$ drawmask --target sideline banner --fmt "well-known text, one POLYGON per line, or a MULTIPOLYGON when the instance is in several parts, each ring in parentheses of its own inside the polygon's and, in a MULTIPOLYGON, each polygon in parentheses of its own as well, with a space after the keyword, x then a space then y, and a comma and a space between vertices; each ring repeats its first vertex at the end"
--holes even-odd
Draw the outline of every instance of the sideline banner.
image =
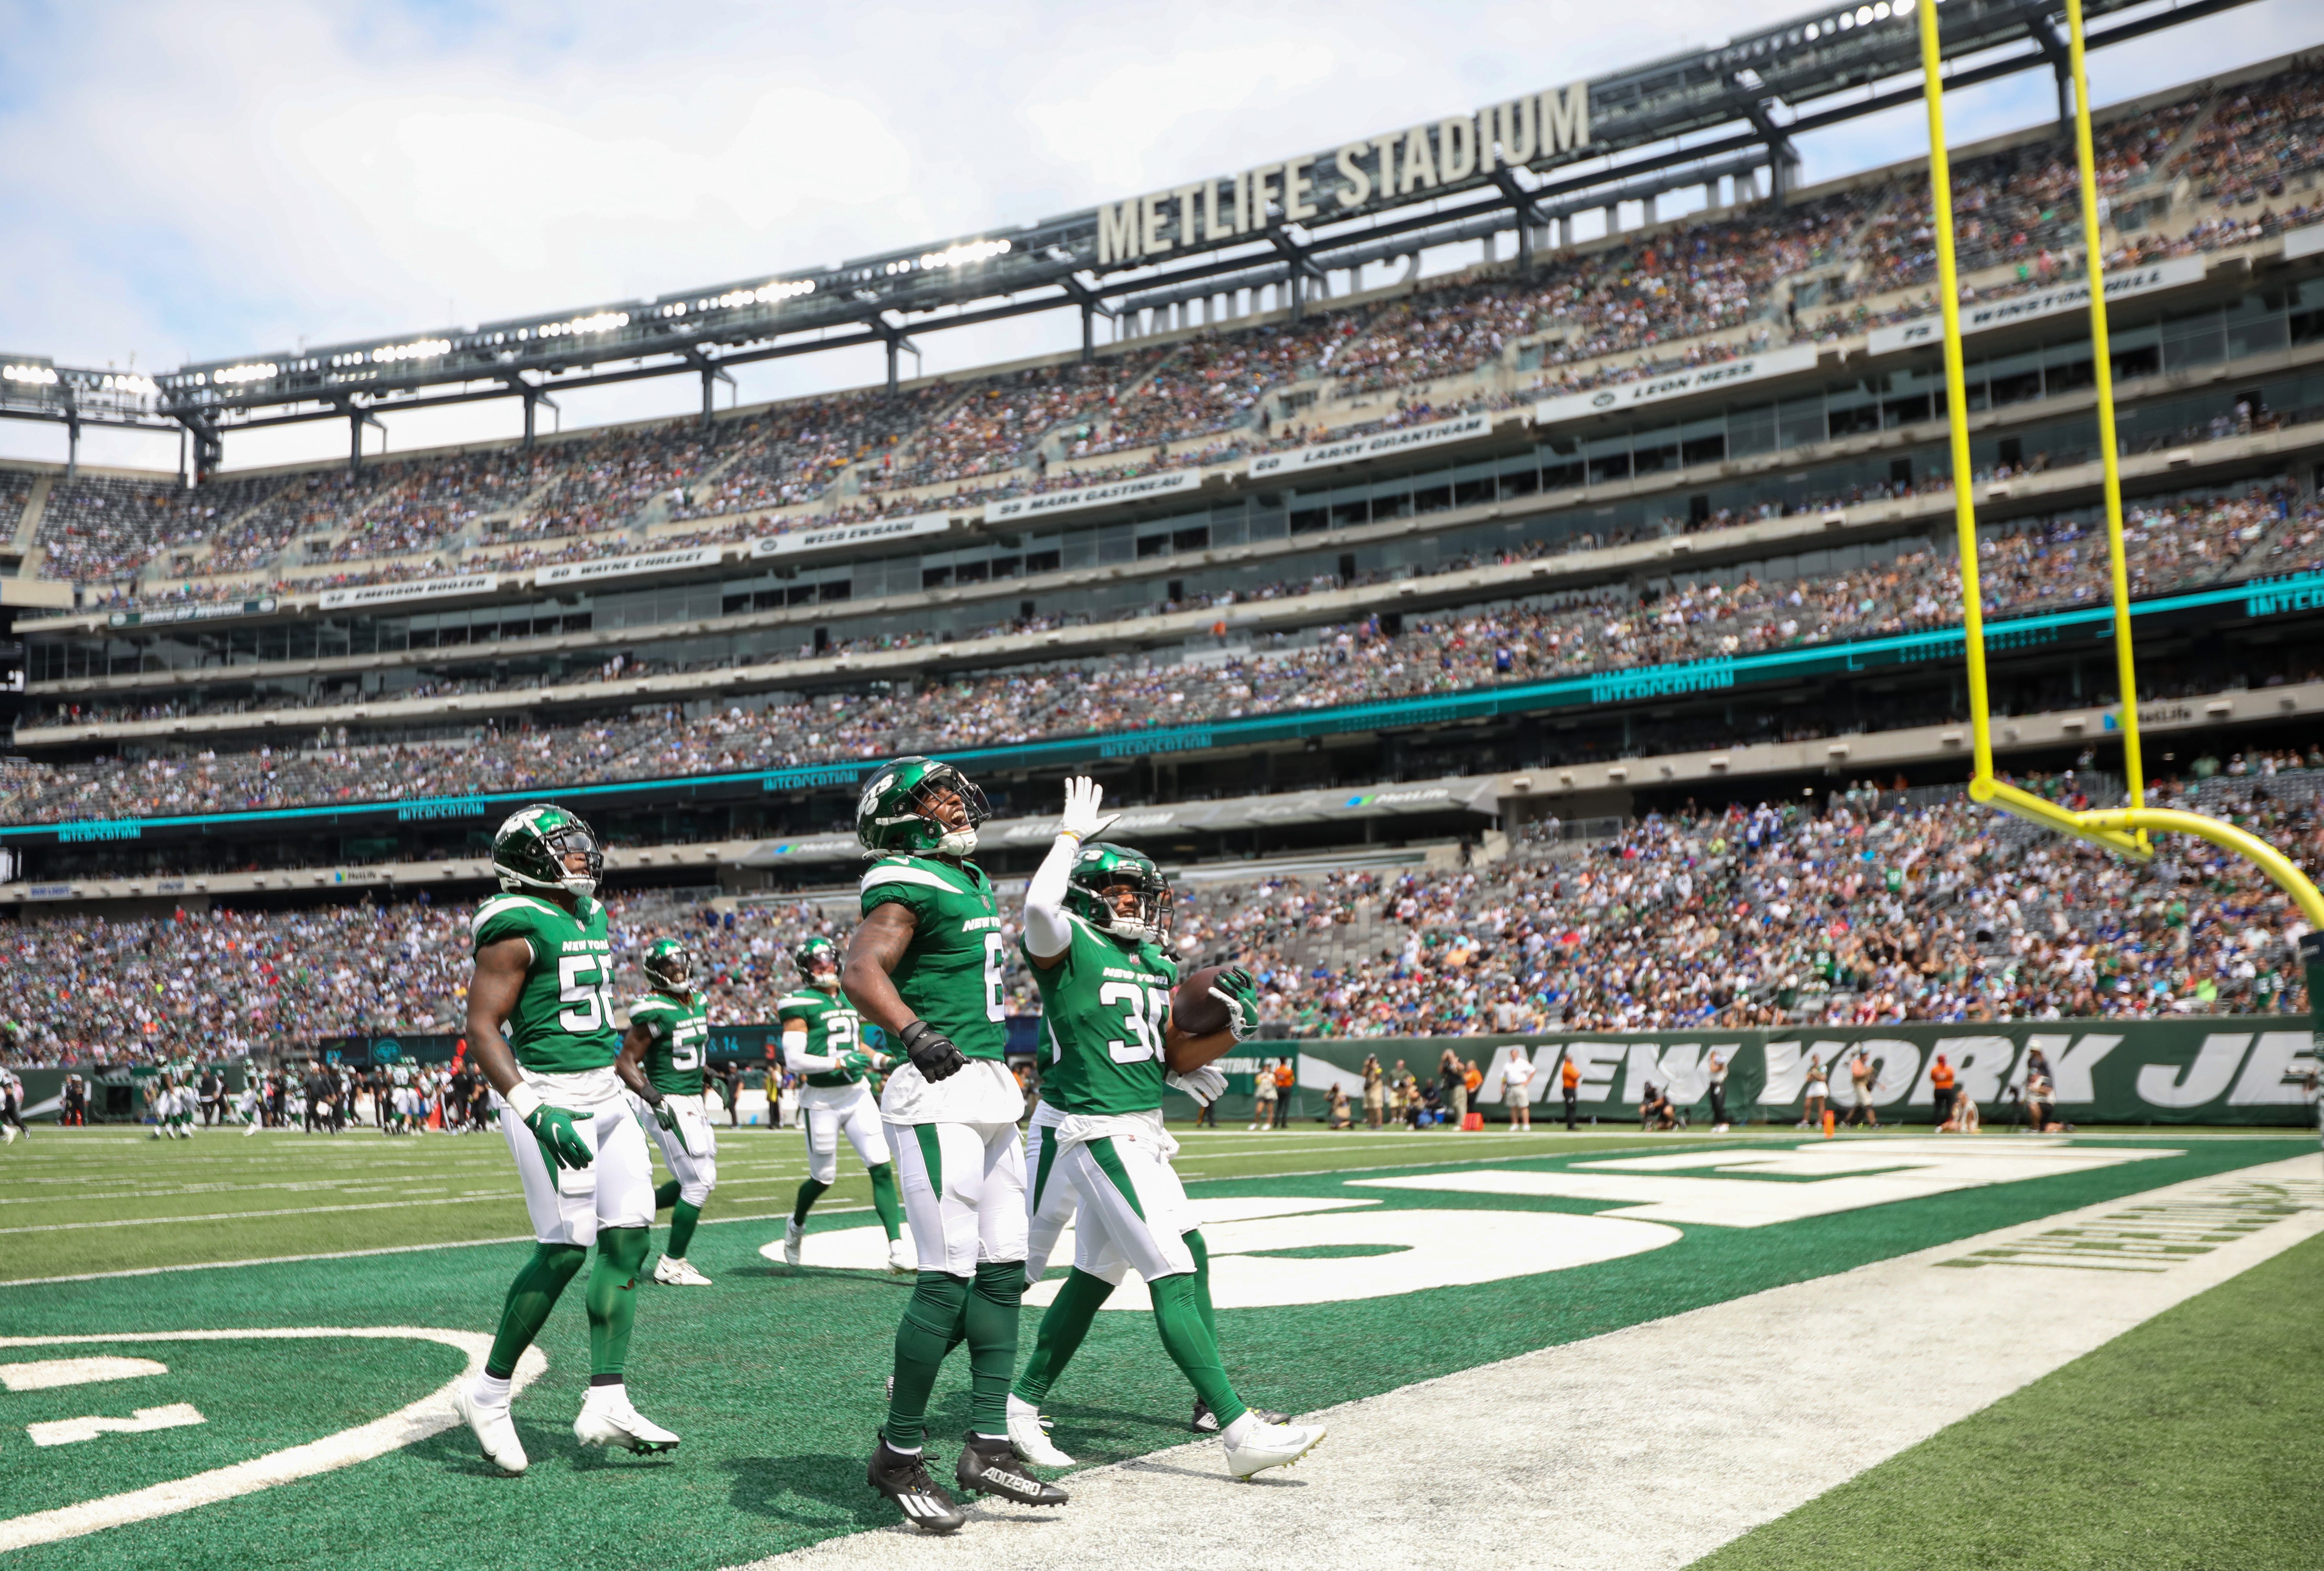
POLYGON ((1665 1088, 1676 1104, 1707 1117, 1711 1059, 1729 1053, 1726 1100, 1730 1123, 1789 1123, 1801 1117, 1807 1075, 1819 1065, 1828 1077, 1831 1104, 1844 1112, 1855 1103, 1849 1067, 1861 1056, 1875 1066, 1869 1101, 1891 1121, 1929 1122, 1933 1105, 1932 1068, 1941 1053, 1989 1123, 2004 1127, 2016 1115, 2033 1052, 2043 1054, 2061 1118, 2076 1123, 2308 1125, 2315 1121, 2306 1090, 2292 1081, 2318 1067, 2307 1017, 2243 1015, 2149 1021, 2043 1021, 1638 1033, 1554 1032, 1426 1039, 1342 1039, 1244 1044, 1245 1052, 1296 1052, 1311 1117, 1333 1083, 1344 1085, 1360 1122, 1360 1067, 1369 1054, 1391 1070, 1399 1058, 1424 1081, 1434 1076, 1445 1049, 1477 1063, 1486 1078, 1476 1099, 1489 1119, 1505 1119, 1504 1077, 1508 1045, 1523 1045, 1536 1070, 1529 1092, 1543 1115, 1562 1111, 1561 1072, 1569 1059, 1579 1067, 1578 1110, 1603 1121, 1633 1122, 1648 1082, 1665 1088))

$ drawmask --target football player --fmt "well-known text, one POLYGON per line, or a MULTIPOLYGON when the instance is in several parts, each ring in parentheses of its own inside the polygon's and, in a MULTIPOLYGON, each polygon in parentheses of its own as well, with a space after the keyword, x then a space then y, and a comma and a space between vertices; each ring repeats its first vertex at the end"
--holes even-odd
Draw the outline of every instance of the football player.
POLYGON ((580 818, 555 806, 534 805, 510 816, 494 835, 492 863, 503 892, 482 902, 471 920, 476 962, 468 993, 466 1033, 472 1054, 503 1101, 500 1124, 515 1161, 538 1247, 510 1289, 491 1353, 477 1381, 455 1388, 455 1402, 490 1460, 512 1474, 524 1471, 528 1462, 510 1410, 515 1365, 595 1243, 597 1254, 586 1293, 593 1373, 573 1433, 586 1446, 621 1445, 634 1452, 668 1452, 679 1437, 638 1415, 625 1391, 623 1371, 654 1207, 650 1154, 614 1067, 622 1048, 613 1021, 613 960, 605 908, 594 898, 604 866, 599 843, 580 818))
POLYGON ((29 1141, 29 1131, 22 1117, 23 1082, 5 1067, 0 1067, 0 1143, 13 1143, 20 1135, 29 1141))
POLYGON ((883 1134, 880 1113, 864 1081, 867 1073, 889 1071, 893 1061, 866 1050, 862 1044, 861 1015, 841 992, 839 951, 828 938, 811 935, 791 952, 805 985, 778 1002, 784 1066, 804 1077, 798 1095, 807 1136, 809 1175, 798 1189, 794 1212, 786 1225, 782 1250, 788 1264, 801 1264, 805 1221, 809 1208, 836 1180, 838 1140, 843 1132, 868 1171, 874 1206, 889 1239, 890 1270, 898 1274, 912 1274, 918 1262, 901 1235, 902 1215, 892 1157, 883 1134))
POLYGON ((924 1453, 927 1398, 954 1341, 968 1343, 972 1379, 972 1426, 954 1471, 959 1486, 1038 1506, 1063 1503, 1066 1492, 1028 1474, 1008 1438, 1006 1402, 1015 1362, 1027 1243, 1022 1150, 1017 1134, 1024 1095, 1005 1062, 1004 942, 991 882, 967 856, 990 810, 982 791, 954 765, 912 755, 873 770, 857 804, 857 836, 874 860, 860 883, 863 919, 849 941, 841 979, 856 1009, 903 1050, 906 1058, 887 1079, 880 1106, 898 1166, 918 1268, 918 1283, 897 1334, 889 1410, 866 1474, 923 1531, 952 1532, 966 1519, 928 1472, 924 1453))
POLYGON ((671 1232, 652 1279, 662 1285, 707 1286, 711 1280, 688 1261, 687 1253, 702 1209, 716 1182, 716 1144, 704 1108, 704 1063, 709 1028, 706 995, 691 987, 696 961, 690 948, 676 938, 656 939, 641 964, 652 990, 632 1002, 619 1067, 641 1126, 659 1146, 673 1178, 655 1190, 655 1208, 672 1210, 671 1232))
POLYGON ((1021 948, 1036 974, 1050 1052, 1041 1092, 1061 1114, 1048 1129, 1036 1169, 1038 1185, 1067 1184, 1077 1201, 1075 1265, 1044 1319, 1036 1350, 1010 1395, 1011 1431, 1021 1451, 1054 1450, 1041 1435, 1038 1405, 1082 1340, 1101 1305, 1130 1270, 1146 1279, 1161 1341, 1219 1427, 1229 1472, 1239 1478, 1297 1461, 1325 1437, 1323 1427, 1279 1423, 1249 1409, 1226 1378, 1206 1291, 1207 1252, 1170 1158, 1177 1147, 1164 1129, 1161 1109, 1166 1083, 1208 1102, 1225 1086, 1208 1061, 1248 1034, 1258 1012, 1247 976, 1228 972, 1214 991, 1228 1005, 1229 1025, 1203 1038, 1187 1038, 1171 1016, 1176 968, 1164 953, 1170 892, 1157 867, 1142 854, 1095 839, 1111 820, 1099 812, 1102 790, 1093 780, 1069 780, 1057 838, 1028 887, 1021 948), (1201 1064, 1185 1074, 1172 1073, 1169 1063, 1201 1064))

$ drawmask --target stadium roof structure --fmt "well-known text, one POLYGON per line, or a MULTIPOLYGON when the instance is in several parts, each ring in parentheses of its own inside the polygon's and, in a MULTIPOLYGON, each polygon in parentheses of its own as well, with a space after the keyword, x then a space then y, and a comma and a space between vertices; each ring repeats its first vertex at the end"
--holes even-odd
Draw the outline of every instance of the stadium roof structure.
MULTIPOLYGON (((1308 281, 1343 269, 1516 228, 1522 255, 1551 220, 1768 169, 1778 199, 1795 178, 1794 136, 1920 100, 1920 59, 1913 0, 1824 8, 1720 44, 1482 109, 1012 228, 656 297, 308 349, 189 364, 151 377, 60 365, 46 356, 0 355, 0 417, 64 422, 75 448, 84 424, 188 430, 199 470, 218 467, 226 431, 329 419, 351 422, 351 463, 359 461, 361 428, 378 413, 518 396, 530 441, 537 406, 562 390, 690 373, 701 378, 706 419, 715 383, 733 365, 848 347, 885 346, 890 386, 914 334, 1065 309, 1081 311, 1084 358, 1095 352, 1094 321, 1243 289, 1278 287, 1296 315, 1308 281)), ((1919 0, 1940 5, 1948 85, 1960 87, 2045 66, 2059 79, 2062 119, 2069 78, 2061 6, 2041 0, 1919 0)), ((2096 48, 2222 13, 2246 0, 2089 0, 2086 12, 2115 20, 2088 35, 2096 48)))

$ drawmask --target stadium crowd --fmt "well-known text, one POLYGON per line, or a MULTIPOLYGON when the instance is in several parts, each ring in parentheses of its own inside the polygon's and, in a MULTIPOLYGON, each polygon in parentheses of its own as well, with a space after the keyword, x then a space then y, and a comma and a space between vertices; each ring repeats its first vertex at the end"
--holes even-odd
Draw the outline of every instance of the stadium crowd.
MULTIPOLYGON (((1814 810, 1797 803, 1649 815, 1598 842, 1523 835, 1504 859, 1456 869, 1354 870, 1318 878, 1183 885, 1173 943, 1190 964, 1237 956, 1258 972, 1270 1034, 1299 1036, 1454 1035, 1553 1028, 1590 1030, 2289 1012, 2306 1008, 2296 956, 2297 913, 2251 864, 2197 841, 2172 839, 2144 866, 2032 829, 1946 791, 1902 792, 1863 785, 1814 810)), ((470 957, 465 907, 421 901, 131 919, 29 914, 0 929, 0 1053, 12 1065, 99 1065, 304 1051, 316 1037, 357 1031, 456 1031, 470 957)), ((808 931, 844 934, 848 901, 793 900, 721 910, 659 892, 613 893, 609 901, 616 954, 633 955, 661 934, 684 936, 705 958, 715 1020, 761 1023, 795 980, 787 955, 808 931)), ((2156 781, 2151 799, 2227 815, 2314 870, 2324 861, 2324 747, 2206 762, 2200 780, 2156 781)), ((2089 802, 2070 774, 2026 783, 2070 807, 2089 802)), ((1011 1012, 1037 1011, 1028 978, 1011 975, 1011 1012)))
MULTIPOLYGON (((1035 670, 880 692, 844 693, 691 716, 674 707, 572 725, 475 732, 455 742, 166 755, 68 763, 19 762, 0 775, 0 821, 27 822, 503 790, 752 769, 1110 732, 1451 691, 1926 630, 1958 623, 1958 567, 1941 549, 1924 544, 1843 577, 1674 584, 1667 592, 1613 590, 1416 620, 1390 634, 1376 614, 1357 624, 1311 630, 1216 665, 1035 670)), ((2324 504, 2275 485, 2245 494, 2142 504, 2126 522, 2134 593, 2201 586, 2232 575, 2275 574, 2324 566, 2324 504)), ((1980 548, 1981 596, 1989 616, 2097 603, 2108 596, 2105 537, 2085 517, 2068 517, 1990 532, 1980 548)))
MULTIPOLYGON (((1173 345, 1127 345, 1094 362, 804 399, 701 428, 690 420, 545 440, 535 447, 372 462, 354 476, 334 468, 216 480, 195 491, 118 476, 86 476, 58 483, 41 519, 42 573, 82 585, 90 602, 148 605, 287 593, 538 564, 835 522, 872 513, 1093 484, 1312 440, 1315 433, 1286 420, 1269 394, 1319 377, 1323 396, 1348 399, 1412 390, 1499 363, 1520 344, 1536 351, 1526 385, 1478 390, 1480 406, 1503 407, 1536 393, 1581 391, 1785 343, 1818 341, 1932 310, 1932 248, 1925 180, 1906 171, 1785 209, 1756 204, 1666 226, 1601 250, 1553 252, 1530 273, 1460 274, 1415 282, 1409 292, 1257 328, 1218 323, 1173 345), (650 523, 710 522, 698 537, 647 539, 650 523), (1078 461, 1119 453, 1120 464, 1088 467, 1078 461)), ((2288 182, 2324 160, 2324 69, 2301 66, 2215 102, 2202 91, 2099 125, 2098 180, 2120 212, 2147 206, 2186 176, 2206 206, 2118 236, 2109 267, 2244 243, 2315 216, 2289 199, 2288 182)), ((1987 275, 1972 293, 1987 298, 2044 285, 2081 271, 2070 150, 2050 138, 1956 164, 1962 268, 1987 275)), ((23 488, 0 478, 0 521, 20 511, 23 488)))

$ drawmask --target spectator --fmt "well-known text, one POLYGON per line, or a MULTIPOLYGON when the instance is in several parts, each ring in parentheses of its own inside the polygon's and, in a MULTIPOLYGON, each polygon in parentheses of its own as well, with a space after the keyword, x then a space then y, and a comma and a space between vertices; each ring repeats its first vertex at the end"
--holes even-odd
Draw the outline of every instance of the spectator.
POLYGON ((1263 1058, 1254 1078, 1254 1105, 1253 1121, 1248 1127, 1250 1131, 1268 1130, 1276 1127, 1277 1107, 1276 1077, 1270 1065, 1263 1058))
POLYGON ((1536 1071, 1531 1058, 1522 1045, 1513 1044, 1507 1049, 1508 1061, 1504 1067, 1504 1098, 1508 1112, 1510 1132, 1530 1132, 1531 1087, 1536 1071))
POLYGON ((1363 1105, 1367 1130, 1381 1129, 1385 1114, 1385 1086, 1386 1077, 1376 1055, 1368 1054, 1361 1067, 1363 1105))
POLYGON ((1729 1132, 1725 1100, 1727 1082, 1733 1049, 1715 1049, 1711 1050, 1707 1066, 1708 1092, 1712 1117, 1712 1133, 1724 1133, 1729 1132))
POLYGON ((1294 1114, 1296 1086, 1295 1057, 1286 1056, 1277 1061, 1273 1077, 1276 1094, 1276 1109, 1277 1127, 1287 1127, 1294 1114))
POLYGON ((1346 1091, 1343 1086, 1335 1079, 1327 1094, 1327 1127, 1333 1130, 1351 1128, 1352 1117, 1346 1091))
POLYGON ((1438 1081, 1438 1094, 1441 1104, 1448 1110, 1456 1131, 1464 1127, 1468 1104, 1468 1088, 1465 1070, 1457 1054, 1449 1048, 1441 1055, 1438 1081))
POLYGON ((1820 1057, 1812 1055, 1806 1077, 1803 1095, 1804 1115, 1799 1128, 1812 1129, 1819 1127, 1823 1122, 1828 1096, 1828 1080, 1820 1057))
POLYGON ((1580 1081, 1580 1067, 1570 1049, 1564 1058, 1561 1071, 1561 1084, 1566 1129, 1571 1132, 1576 1129, 1578 1089, 1580 1081))
POLYGON ((1858 1049, 1849 1069, 1853 1102, 1848 1121, 1851 1126, 1862 1121, 1874 1130, 1880 1128, 1872 1100, 1876 1073, 1873 1060, 1868 1052, 1858 1049))
POLYGON ((1943 1052, 1935 1053, 1930 1070, 1930 1081, 1932 1093, 1934 1123, 1941 1128, 1950 1123, 1957 1080, 1956 1072, 1943 1052))

